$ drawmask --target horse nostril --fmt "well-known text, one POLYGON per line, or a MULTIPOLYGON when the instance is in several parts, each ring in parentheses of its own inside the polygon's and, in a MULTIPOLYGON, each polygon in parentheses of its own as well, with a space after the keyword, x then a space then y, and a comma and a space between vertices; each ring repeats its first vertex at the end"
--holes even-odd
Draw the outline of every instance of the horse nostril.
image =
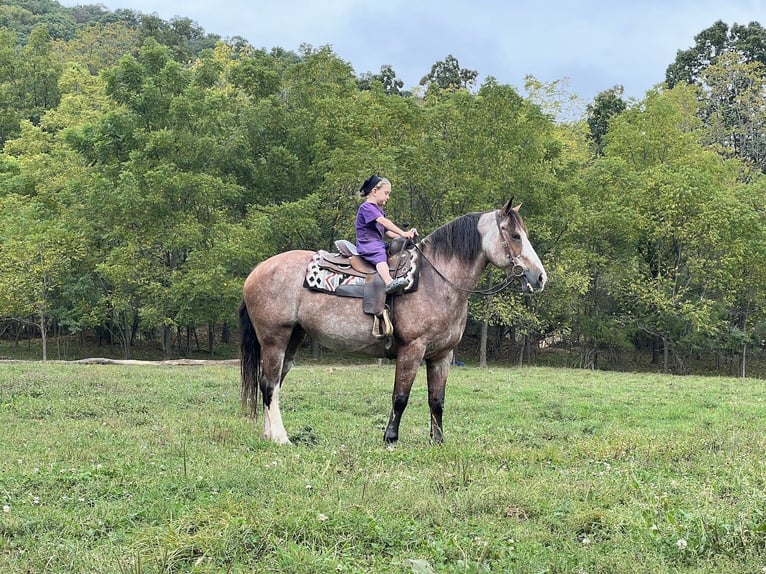
POLYGON ((545 284, 547 282, 547 278, 545 274, 543 273, 542 272, 539 276, 538 281, 541 286, 545 284))

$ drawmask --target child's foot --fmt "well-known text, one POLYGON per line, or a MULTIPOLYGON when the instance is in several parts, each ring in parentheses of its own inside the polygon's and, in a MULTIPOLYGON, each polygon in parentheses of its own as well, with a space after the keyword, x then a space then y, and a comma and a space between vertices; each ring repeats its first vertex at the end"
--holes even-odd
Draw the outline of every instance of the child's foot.
POLYGON ((405 277, 401 277, 393 280, 392 282, 385 286, 385 293, 389 294, 403 290, 407 285, 408 281, 405 277))

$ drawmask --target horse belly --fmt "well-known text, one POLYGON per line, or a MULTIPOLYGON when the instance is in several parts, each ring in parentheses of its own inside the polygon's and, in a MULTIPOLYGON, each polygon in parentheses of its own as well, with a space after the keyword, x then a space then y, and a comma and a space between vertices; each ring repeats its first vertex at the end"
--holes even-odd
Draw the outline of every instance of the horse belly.
POLYGON ((341 298, 312 292, 304 298, 300 305, 297 318, 298 322, 311 338, 329 350, 360 356, 381 357, 386 356, 385 342, 372 336, 373 317, 362 313, 362 303, 360 299, 341 298))

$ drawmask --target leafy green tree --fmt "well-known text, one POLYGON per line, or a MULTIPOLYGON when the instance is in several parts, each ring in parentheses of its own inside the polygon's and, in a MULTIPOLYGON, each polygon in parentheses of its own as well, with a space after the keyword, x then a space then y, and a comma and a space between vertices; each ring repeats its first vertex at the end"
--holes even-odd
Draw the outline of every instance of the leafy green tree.
POLYGON ((740 54, 746 62, 757 62, 766 67, 766 30, 757 22, 752 22, 747 25, 740 25, 734 24, 731 28, 720 19, 712 25, 695 36, 695 45, 687 50, 678 50, 675 61, 667 67, 665 81, 668 88, 672 88, 681 83, 703 85, 705 71, 708 67, 717 63, 719 58, 725 54, 734 52, 740 54))
POLYGON ((432 67, 430 72, 421 79, 419 84, 425 86, 433 84, 441 89, 456 89, 461 88, 468 89, 474 86, 478 75, 478 71, 461 68, 458 59, 451 55, 448 55, 445 60, 436 62, 432 67))
POLYGON ((29 122, 23 122, 20 137, 6 143, 6 164, 0 176, 0 290, 4 294, 0 298, 0 316, 13 317, 19 321, 31 321, 40 331, 42 342, 42 358, 46 361, 49 328, 53 322, 69 321, 71 326, 77 320, 69 310, 75 306, 67 295, 87 261, 87 238, 70 216, 70 207, 75 199, 72 195, 72 185, 81 177, 78 160, 56 143, 51 136, 29 122))
POLYGON ((20 95, 21 89, 21 62, 16 51, 16 34, 9 30, 0 28, 0 150, 6 140, 13 137, 19 133, 19 123, 23 115, 23 108, 20 95))
POLYGON ((190 74, 171 58, 169 49, 150 38, 144 44, 137 59, 132 56, 124 56, 116 67, 105 72, 108 93, 117 103, 125 105, 135 114, 144 129, 151 130, 165 127, 168 120, 171 100, 187 87, 190 74))
POLYGON ((730 220, 732 228, 730 236, 724 239, 728 244, 728 252, 733 263, 731 273, 733 284, 737 286, 733 293, 733 298, 727 313, 727 329, 722 333, 721 344, 723 355, 736 357, 738 363, 736 373, 742 377, 748 376, 747 361, 749 350, 766 347, 766 294, 762 288, 766 283, 766 179, 762 176, 755 176, 749 184, 739 184, 728 204, 720 206, 725 216, 730 220))
MULTIPOLYGON (((546 247, 541 239, 547 235, 545 213, 549 213, 558 186, 551 170, 560 151, 560 146, 553 133, 553 122, 539 107, 523 100, 512 87, 488 79, 475 96, 466 90, 429 91, 424 102, 424 129, 415 144, 416 151, 413 177, 420 223, 425 230, 468 211, 496 209, 514 195, 525 204, 525 218, 537 234, 533 239, 544 255, 546 247)), ((525 325, 525 343, 532 345, 546 329, 533 316, 533 309, 519 298, 504 294, 491 299, 478 301, 471 308, 471 317, 497 325, 517 325, 521 334, 521 324, 525 325)), ((489 275, 484 284, 488 288, 500 280, 489 275)), ((521 354, 528 356, 528 348, 521 354)))
POLYGON ((62 39, 71 37, 76 26, 70 10, 64 7, 54 0, 4 0, 0 7, 0 27, 5 27, 17 34, 23 44, 26 44, 34 28, 42 26, 49 30, 52 38, 62 39))
POLYGON ((19 87, 24 117, 37 124, 45 111, 53 108, 59 103, 58 79, 61 72, 61 66, 53 56, 49 32, 47 26, 39 26, 32 30, 28 43, 21 50, 19 56, 22 63, 19 69, 21 80, 19 87))
POLYGON ((242 122, 248 102, 232 91, 225 79, 234 64, 225 46, 206 54, 189 69, 180 68, 164 47, 149 39, 138 58, 124 57, 116 68, 105 74, 107 93, 114 97, 113 111, 69 134, 69 140, 95 164, 96 176, 87 199, 91 209, 100 209, 101 219, 91 223, 91 236, 101 237, 102 261, 96 270, 102 290, 102 307, 108 311, 108 325, 128 356, 138 328, 160 330, 166 355, 171 354, 170 334, 175 329, 213 323, 216 316, 227 322, 237 304, 232 295, 240 266, 214 258, 212 254, 230 253, 219 247, 225 242, 224 231, 243 232, 232 225, 243 210, 240 166, 250 158, 242 122))
MULTIPOLYGON (((245 55, 232 61, 229 73, 229 79, 234 86, 240 89, 255 102, 261 99, 277 95, 281 85, 281 75, 288 64, 284 59, 267 53, 260 49, 251 55, 245 55)), ((232 59, 234 55, 229 47, 219 44, 216 49, 216 61, 224 57, 228 60, 232 59)))
POLYGON ((700 133, 695 92, 692 88, 679 87, 665 94, 650 93, 640 107, 632 108, 615 118, 606 139, 605 154, 607 158, 620 157, 626 160, 633 186, 622 192, 622 201, 633 210, 631 235, 637 238, 633 272, 621 279, 619 296, 635 328, 661 340, 664 370, 670 370, 670 356, 675 357, 679 369, 685 370, 692 352, 702 346, 709 347, 720 333, 722 314, 731 302, 732 271, 739 262, 728 249, 733 234, 731 217, 720 217, 721 205, 727 205, 740 168, 737 163, 722 163, 714 152, 703 148, 698 142, 700 133))
POLYGON ((72 62, 76 62, 87 69, 93 75, 116 64, 122 56, 138 51, 141 44, 141 38, 136 29, 123 22, 109 22, 104 24, 96 23, 78 27, 74 38, 67 40, 61 40, 53 42, 56 56, 63 65, 72 62))
POLYGON ((404 82, 397 77, 396 73, 390 65, 385 65, 380 67, 380 73, 373 75, 368 73, 361 75, 358 81, 359 89, 366 90, 372 89, 372 82, 380 82, 386 94, 391 95, 401 95, 404 82))
POLYGON ((597 155, 603 154, 603 141, 608 129, 608 121, 614 116, 619 114, 625 110, 627 106, 622 98, 623 86, 616 86, 608 90, 601 92, 596 96, 593 103, 588 105, 586 109, 587 117, 587 122, 590 130, 589 137, 594 143, 597 155))
POLYGON ((20 47, 16 45, 17 39, 16 34, 0 28, 0 144, 19 133, 19 120, 26 119, 37 124, 44 113, 58 104, 59 96, 57 81, 62 70, 53 54, 47 26, 38 26, 32 30, 27 44, 20 47))
POLYGON ((558 326, 579 351, 576 365, 586 368, 599 368, 602 355, 618 356, 621 352, 632 348, 631 333, 627 316, 620 297, 621 283, 635 272, 635 248, 638 238, 634 223, 636 215, 631 203, 625 201, 625 190, 637 188, 638 178, 620 156, 600 159, 573 175, 571 186, 577 198, 567 197, 566 221, 552 250, 555 256, 548 271, 552 278, 550 286, 546 288, 546 302, 540 308, 548 314, 547 306, 555 313, 548 322, 558 326))
MULTIPOLYGON (((277 109, 278 113, 273 117, 279 121, 277 125, 268 117, 259 118, 260 129, 264 119, 269 125, 267 130, 260 133, 260 137, 271 135, 259 147, 267 152, 264 168, 276 163, 274 173, 287 185, 281 186, 278 197, 283 200, 289 198, 297 200, 312 193, 321 186, 324 175, 318 164, 328 151, 335 147, 342 135, 336 128, 339 114, 338 109, 359 92, 351 65, 337 57, 328 45, 317 49, 305 44, 300 49, 299 60, 285 70, 282 81, 282 94, 278 101, 273 97, 265 106, 270 110, 277 109)), ((259 169, 261 175, 271 177, 264 169, 259 169)))
POLYGON ((137 17, 139 21, 139 28, 142 35, 142 43, 145 44, 151 40, 168 48, 174 60, 178 62, 187 62, 193 60, 201 51, 213 48, 220 39, 220 36, 213 34, 206 34, 200 26, 189 18, 175 17, 168 21, 163 20, 155 14, 143 14, 139 13, 137 17))
POLYGON ((718 21, 695 37, 695 44, 692 48, 678 52, 675 60, 666 70, 666 85, 671 88, 681 83, 699 86, 701 90, 699 96, 703 104, 700 108, 700 116, 709 130, 708 141, 718 146, 721 151, 729 157, 738 157, 750 162, 762 171, 766 169, 766 145, 760 135, 765 121, 761 102, 766 72, 766 30, 757 22, 752 22, 745 26, 734 24, 731 28, 722 21, 718 21))
POLYGON ((42 359, 47 361, 47 348, 49 317, 53 304, 54 292, 59 285, 59 277, 66 262, 57 253, 65 248, 63 242, 54 242, 50 240, 51 235, 48 220, 41 220, 38 213, 39 206, 26 204, 17 196, 9 196, 0 200, 0 211, 3 215, 0 225, 3 237, 0 245, 0 308, 4 317, 11 317, 20 322, 28 322, 39 329, 42 342, 42 359), (8 216, 13 212, 13 218, 8 216))
POLYGON ((709 66, 702 75, 706 85, 704 104, 701 111, 706 128, 707 141, 727 157, 737 157, 750 162, 754 167, 766 172, 766 142, 762 136, 766 128, 766 111, 762 107, 763 95, 766 90, 766 67, 758 61, 742 62, 738 53, 730 52, 719 56, 714 65, 709 66))

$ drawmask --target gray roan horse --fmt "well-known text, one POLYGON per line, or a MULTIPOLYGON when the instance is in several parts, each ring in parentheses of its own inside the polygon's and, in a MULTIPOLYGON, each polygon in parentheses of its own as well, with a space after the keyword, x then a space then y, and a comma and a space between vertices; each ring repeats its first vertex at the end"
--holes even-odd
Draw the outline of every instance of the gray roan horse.
POLYGON ((420 362, 426 360, 431 439, 435 442, 442 442, 442 419, 446 383, 454 348, 460 341, 466 324, 468 299, 476 287, 487 264, 491 263, 507 273, 507 282, 517 280, 525 293, 543 291, 547 278, 543 265, 528 239, 525 226, 518 212, 520 206, 512 207, 511 199, 499 210, 463 215, 438 228, 418 243, 422 263, 417 290, 395 296, 394 335, 390 347, 371 334, 372 317, 363 313, 360 299, 340 297, 304 288, 304 280, 308 263, 316 252, 299 250, 281 253, 258 264, 245 281, 240 309, 241 351, 241 395, 243 406, 257 413, 259 389, 262 396, 264 419, 264 438, 279 444, 290 444, 279 409, 279 391, 299 348, 307 335, 326 348, 357 356, 396 358, 396 364, 391 413, 383 438, 387 444, 398 441, 400 423, 420 362))

